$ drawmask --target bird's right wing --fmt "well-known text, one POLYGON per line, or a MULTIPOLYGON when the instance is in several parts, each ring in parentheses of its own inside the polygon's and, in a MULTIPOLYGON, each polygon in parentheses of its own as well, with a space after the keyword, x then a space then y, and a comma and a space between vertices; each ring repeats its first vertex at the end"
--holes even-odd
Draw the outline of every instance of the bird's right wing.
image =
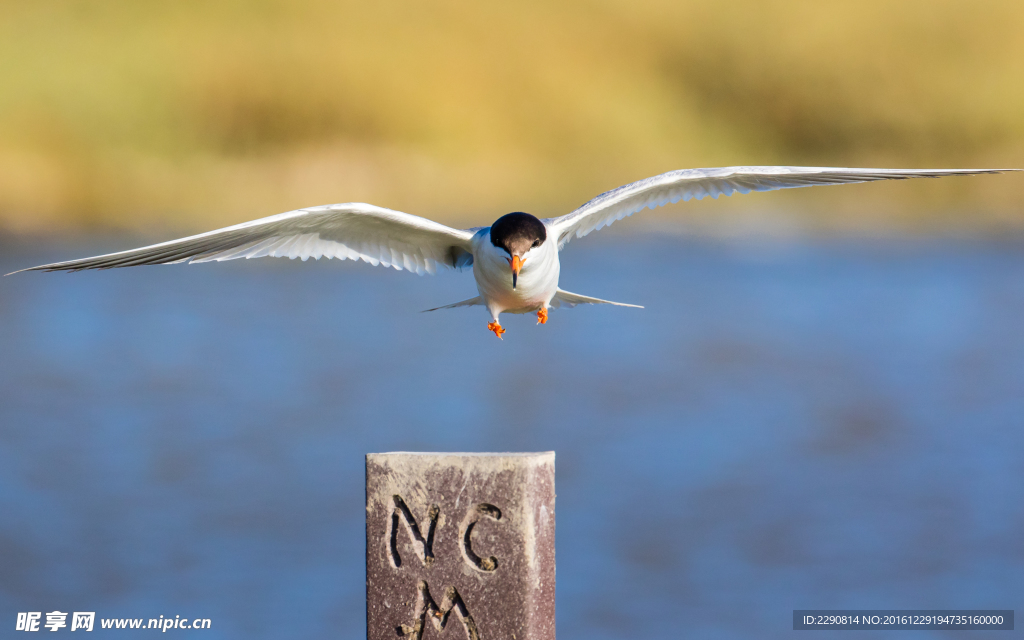
POLYGON ((217 261, 268 256, 308 259, 321 257, 358 260, 419 273, 435 273, 437 265, 462 268, 472 264, 471 232, 451 228, 424 218, 363 203, 347 203, 314 207, 276 215, 181 239, 131 250, 94 257, 42 265, 23 270, 72 271, 156 264, 217 261))
POLYGON ((937 169, 915 170, 769 166, 741 166, 731 167, 677 170, 642 180, 608 191, 594 198, 567 215, 543 220, 557 238, 559 249, 573 237, 580 237, 647 208, 653 209, 670 203, 726 195, 812 186, 917 178, 933 178, 956 175, 993 174, 1017 169, 937 169))

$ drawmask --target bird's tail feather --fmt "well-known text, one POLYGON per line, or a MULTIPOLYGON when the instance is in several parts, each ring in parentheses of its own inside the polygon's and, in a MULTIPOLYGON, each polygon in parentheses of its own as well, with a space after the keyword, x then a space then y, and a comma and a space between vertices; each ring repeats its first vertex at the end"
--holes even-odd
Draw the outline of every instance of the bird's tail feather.
POLYGON ((422 312, 429 312, 444 309, 449 309, 459 307, 463 307, 483 305, 483 301, 481 296, 476 297, 451 304, 430 309, 425 310, 422 312))
POLYGON ((563 305, 569 307, 573 307, 579 304, 609 304, 619 306, 638 308, 645 308, 637 305, 616 302, 585 296, 558 289, 557 292, 551 302, 551 306, 557 308, 563 305))

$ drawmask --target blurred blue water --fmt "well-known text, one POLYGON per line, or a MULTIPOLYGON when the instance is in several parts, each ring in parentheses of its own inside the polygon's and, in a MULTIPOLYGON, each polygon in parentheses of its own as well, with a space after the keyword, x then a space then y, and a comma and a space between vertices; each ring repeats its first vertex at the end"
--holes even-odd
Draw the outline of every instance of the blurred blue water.
MULTIPOLYGON (((789 637, 794 608, 1024 608, 1024 242, 943 240, 703 241, 610 234, 573 243, 563 253, 563 287, 580 293, 647 305, 641 310, 585 307, 555 311, 543 328, 528 317, 509 317, 504 343, 492 337, 481 309, 415 313, 475 293, 469 273, 423 277, 352 263, 267 260, 73 274, 23 274, 0 280, 0 637, 9 637, 17 611, 96 610, 101 617, 209 616, 214 624, 203 638, 363 638, 363 454, 393 450, 558 452, 558 634, 567 639, 683 636, 709 638, 789 637)), ((9 237, 0 243, 0 271, 135 245, 131 238, 41 244, 9 237)))

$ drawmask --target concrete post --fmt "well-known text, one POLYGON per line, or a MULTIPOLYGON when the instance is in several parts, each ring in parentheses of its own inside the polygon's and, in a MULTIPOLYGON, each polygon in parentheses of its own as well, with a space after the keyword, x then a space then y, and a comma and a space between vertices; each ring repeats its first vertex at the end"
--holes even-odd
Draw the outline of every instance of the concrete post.
POLYGON ((367 640, 441 638, 476 640, 555 640, 554 452, 538 453, 375 453, 366 456, 367 640))

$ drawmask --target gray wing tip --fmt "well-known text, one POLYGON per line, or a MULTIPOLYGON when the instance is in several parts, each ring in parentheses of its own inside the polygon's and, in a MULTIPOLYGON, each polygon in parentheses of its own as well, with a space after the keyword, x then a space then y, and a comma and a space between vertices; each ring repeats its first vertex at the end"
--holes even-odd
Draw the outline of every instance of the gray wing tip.
POLYGON ((38 266, 30 267, 18 270, 6 274, 2 277, 6 277, 14 275, 25 272, 34 271, 52 271, 61 270, 58 268, 50 268, 55 266, 53 265, 40 265, 38 266))
POLYGON ((70 273, 87 270, 104 270, 118 267, 122 265, 80 266, 75 263, 79 261, 72 261, 65 263, 54 263, 42 265, 22 269, 3 275, 5 277, 25 272, 36 271, 46 272, 48 273, 61 271, 70 273))

